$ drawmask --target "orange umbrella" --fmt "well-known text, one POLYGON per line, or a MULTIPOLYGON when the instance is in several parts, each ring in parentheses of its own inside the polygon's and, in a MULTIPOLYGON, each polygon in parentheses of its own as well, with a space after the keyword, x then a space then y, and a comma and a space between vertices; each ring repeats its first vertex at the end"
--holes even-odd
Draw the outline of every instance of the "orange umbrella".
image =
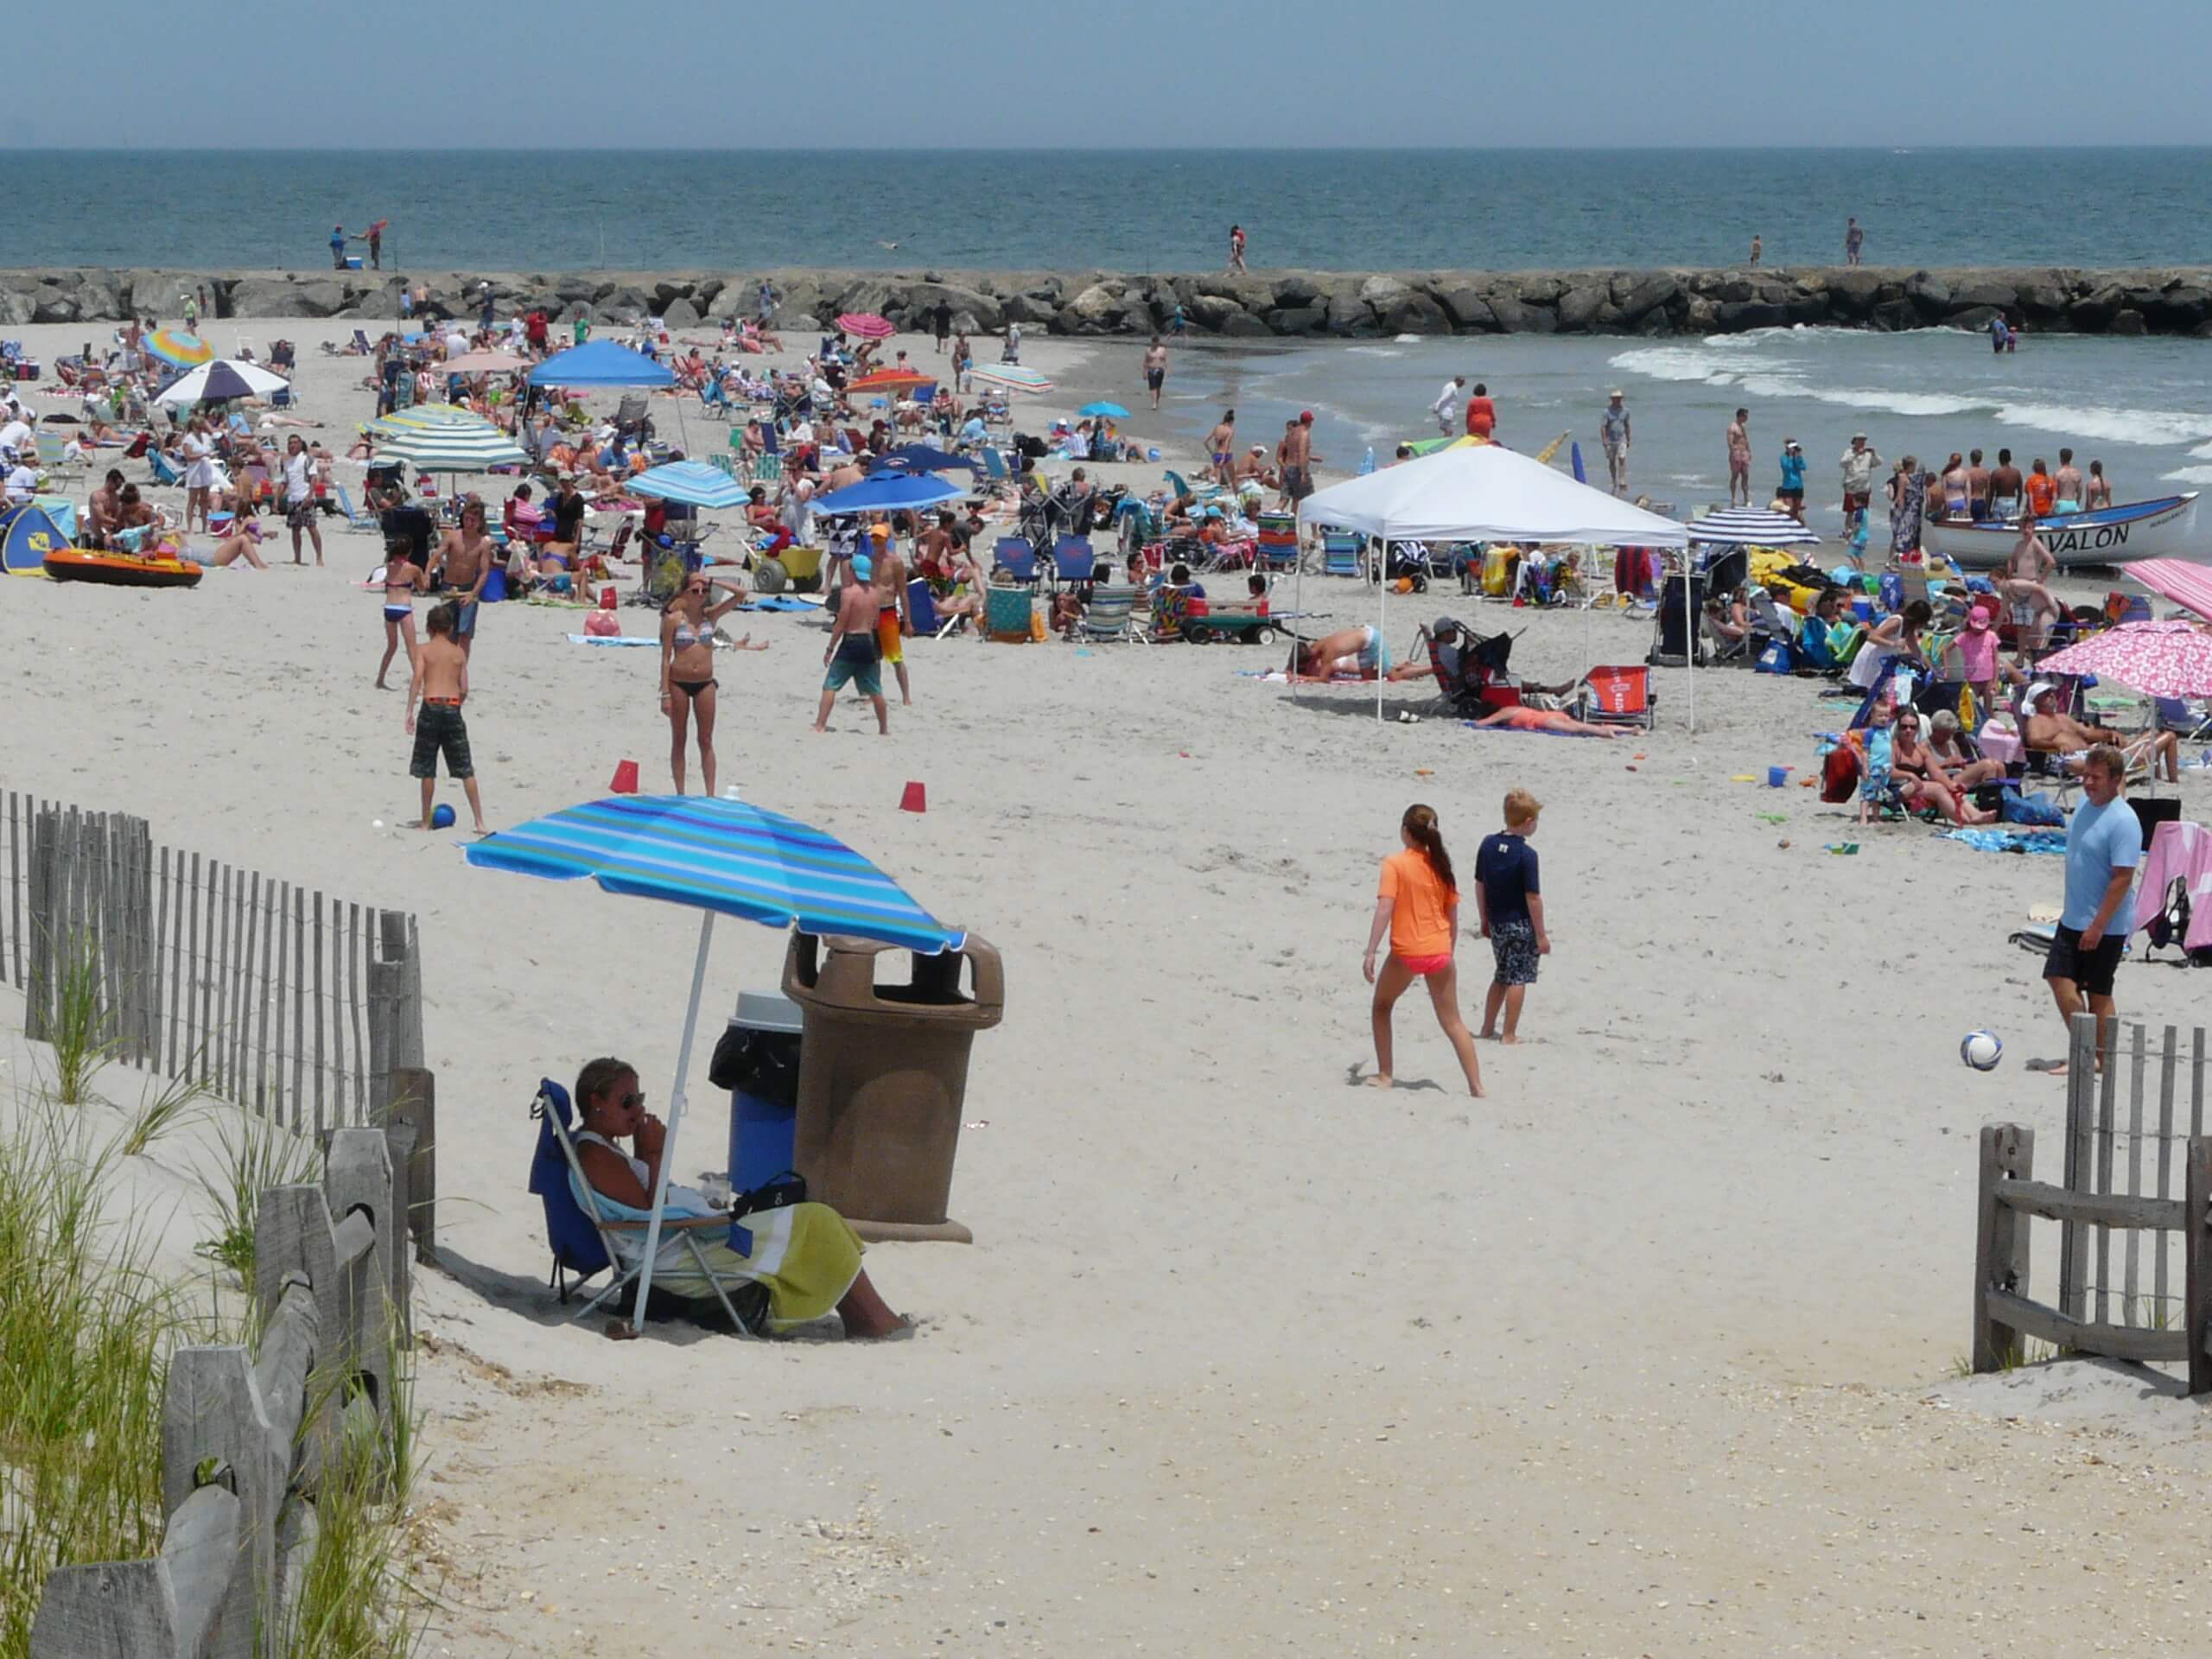
POLYGON ((923 385, 931 384, 937 377, 908 370, 893 369, 874 371, 848 384, 847 392, 888 391, 910 390, 923 385))

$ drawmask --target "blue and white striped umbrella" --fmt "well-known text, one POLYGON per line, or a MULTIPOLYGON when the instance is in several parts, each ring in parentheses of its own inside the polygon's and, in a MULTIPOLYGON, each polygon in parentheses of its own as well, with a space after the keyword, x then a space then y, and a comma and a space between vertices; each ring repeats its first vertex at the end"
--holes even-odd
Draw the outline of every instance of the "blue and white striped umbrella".
POLYGON ((445 404, 412 406, 368 423, 363 429, 375 440, 378 459, 403 461, 425 472, 482 473, 495 466, 523 464, 528 457, 499 426, 472 411, 445 404))
MULTIPOLYGON (((932 955, 963 947, 965 932, 940 925, 873 864, 837 839, 794 819, 740 802, 704 796, 614 797, 560 810, 486 837, 465 849, 470 864, 558 880, 592 877, 604 890, 697 907, 702 912, 701 930, 666 1126, 662 1166, 673 1168, 715 915, 722 913, 815 933, 856 935, 932 955)), ((667 1183, 657 1185, 631 1323, 640 1325, 657 1264, 667 1183)))
POLYGON ((719 509, 744 505, 749 499, 748 490, 730 476, 702 462, 684 460, 655 467, 629 480, 627 488, 636 493, 704 508, 719 509))
POLYGON ((1746 507, 1717 511, 1686 526, 1690 540, 1738 545, 1773 547, 1818 543, 1821 537, 1787 513, 1746 507))
POLYGON ((592 877, 607 892, 657 899, 780 926, 795 924, 804 932, 856 935, 931 954, 961 947, 965 933, 940 925, 876 867, 836 838, 792 818, 747 803, 699 796, 613 796, 528 821, 468 845, 466 855, 471 864, 559 880, 592 877))

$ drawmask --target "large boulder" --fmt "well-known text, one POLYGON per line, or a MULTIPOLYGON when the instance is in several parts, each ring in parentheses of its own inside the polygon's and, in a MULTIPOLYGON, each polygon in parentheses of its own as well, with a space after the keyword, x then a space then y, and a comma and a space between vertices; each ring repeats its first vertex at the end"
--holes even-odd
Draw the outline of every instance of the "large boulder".
POLYGON ((351 309, 355 317, 365 320, 393 321, 399 317, 398 289, 388 286, 371 289, 360 295, 351 309))
POLYGON ((1623 319, 1630 323, 1638 322, 1652 311, 1665 307, 1675 299, 1681 290, 1679 279, 1666 271, 1644 274, 1630 282, 1624 291, 1616 295, 1615 302, 1623 319))
POLYGON ((1685 331, 1698 334, 1714 332, 1718 326, 1719 302, 1707 294, 1699 293, 1692 296, 1684 309, 1681 325, 1685 331))
POLYGON ((2107 283, 2089 295, 2075 301, 2069 308, 2069 320, 2075 329, 2089 333, 2105 333, 2125 304, 2126 290, 2118 284, 2107 283))
POLYGON ((1825 289, 1834 314, 1842 318, 1862 321, 1870 316, 1884 280, 1876 273, 1861 267, 1834 273, 1827 280, 1825 289))
POLYGON ((1229 317, 1246 314, 1243 308, 1228 296, 1213 294, 1198 294, 1192 298, 1186 308, 1186 315, 1191 321, 1210 331, 1220 332, 1229 317))
POLYGON ((1948 308, 1952 302, 1952 293, 1948 285, 1926 270, 1916 271, 1905 286, 1905 295, 1924 316, 1931 320, 1941 317, 1948 308))
POLYGON ((2039 283, 2027 285, 2018 289, 2018 307, 2028 318, 2044 322, 2057 321, 2065 317, 2069 305, 2069 296, 2065 289, 2055 283, 2039 283))
POLYGON ((1499 325, 1493 308, 1477 288, 1466 283, 1455 283, 1440 289, 1435 296, 1456 328, 1463 332, 1486 332, 1496 329, 1499 325))
POLYGON ((1876 302, 1868 319, 1872 327, 1878 331, 1897 332, 1911 329, 1920 326, 1920 312, 1911 301, 1900 296, 1876 302))
POLYGON ((620 284, 603 295, 595 303, 602 316, 620 321, 642 319, 652 311, 652 299, 643 289, 632 284, 620 284))
POLYGON ((2145 308, 2145 314, 2151 325, 2163 332, 2187 334, 2212 313, 2212 296, 2204 288, 2180 283, 2168 288, 2145 308))
POLYGON ((1972 283, 1952 290, 1951 303, 1958 307, 1989 308, 1999 310, 2008 310, 2016 307, 2018 300, 2018 291, 2012 284, 1986 280, 1972 283))
POLYGON ((1220 330, 1224 336, 1232 338, 1257 338, 1271 336, 1274 332, 1265 321, 1241 310, 1226 318, 1220 330))
POLYGON ((1395 277, 1380 274, 1366 277, 1361 282, 1357 292, 1357 298, 1379 317, 1386 316, 1391 309, 1403 301, 1412 291, 1406 283, 1395 277))
POLYGON ((17 286, 0 281, 0 326, 29 324, 34 321, 36 312, 35 286, 17 286))
POLYGON ((1314 306, 1324 299, 1323 290, 1314 281, 1306 276, 1294 274, 1278 278, 1274 285, 1273 298, 1276 306, 1287 308, 1314 306))
POLYGON ((1974 331, 1986 330, 1992 320, 2005 315, 1999 308, 1985 304, 1961 308, 1948 314, 1945 320, 1947 327, 1974 331))
POLYGON ((1339 290, 1330 294, 1326 298, 1327 327, 1332 334, 1372 337, 1380 331, 1371 309, 1354 289, 1349 292, 1339 290))
POLYGON ((955 314, 964 312, 974 319, 976 327, 995 331, 1001 326, 1001 310, 1000 301, 976 289, 938 281, 925 281, 909 285, 905 296, 909 313, 918 328, 930 321, 938 303, 949 303, 955 314))
POLYGON ((249 276, 232 282, 219 307, 223 316, 242 318, 325 317, 347 302, 343 285, 326 280, 307 284, 291 277, 249 276))
POLYGON ((1789 308, 1783 305, 1762 301, 1725 302, 1718 307, 1716 321, 1718 331, 1725 333, 1747 332, 1753 329, 1785 326, 1790 320, 1789 308))
POLYGON ((1530 332, 1532 327, 1528 320, 1534 308, 1527 305, 1515 294, 1498 292, 1492 295, 1488 302, 1493 318, 1499 330, 1508 334, 1530 332))
POLYGON ((93 269, 79 272, 75 286, 80 317, 86 320, 121 321, 130 315, 129 303, 123 282, 114 271, 93 269))
POLYGON ((1083 289, 1069 302, 1062 315, 1071 324, 1089 324, 1096 327, 1119 315, 1122 308, 1122 296, 1104 283, 1095 283, 1083 289))
POLYGON ((1609 302, 1607 288, 1597 285, 1586 285, 1572 288, 1560 298, 1557 308, 1559 325, 1563 331, 1578 332, 1588 329, 1596 320, 1601 308, 1609 302))
POLYGON ((662 315, 664 326, 671 331, 698 327, 702 320, 699 312, 688 297, 678 296, 666 302, 662 315))
POLYGON ((563 305, 595 299, 600 290, 600 284, 592 278, 578 274, 571 274, 560 277, 554 286, 554 298, 563 305))
POLYGON ((1382 315, 1382 327, 1389 334, 1448 334, 1452 331, 1452 323, 1440 305, 1428 295, 1410 289, 1382 315))
POLYGON ((1058 302, 1052 298, 1025 291, 1007 298, 999 307, 1002 322, 1016 322, 1027 326, 1049 324, 1058 314, 1058 302))
POLYGON ((41 283, 33 296, 33 315, 31 321, 36 323, 72 323, 80 320, 82 314, 75 289, 48 282, 41 283))
POLYGON ((1284 335, 1300 335, 1319 332, 1326 326, 1327 308, 1325 304, 1308 304, 1304 306, 1279 308, 1268 313, 1265 321, 1272 332, 1284 335))
POLYGON ((1538 306, 1554 305, 1567 290, 1567 284, 1554 275, 1539 273, 1520 276, 1516 284, 1516 295, 1524 304, 1538 306))
POLYGON ((2121 309, 2112 318, 2108 329, 2109 334, 2124 336, 2140 336, 2147 332, 2145 313, 2133 308, 2121 309))

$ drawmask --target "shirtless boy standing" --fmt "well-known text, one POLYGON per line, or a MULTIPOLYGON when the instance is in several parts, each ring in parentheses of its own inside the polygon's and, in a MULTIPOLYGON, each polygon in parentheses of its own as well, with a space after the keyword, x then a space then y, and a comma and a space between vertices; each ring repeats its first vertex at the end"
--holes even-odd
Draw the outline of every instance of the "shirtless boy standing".
POLYGON ((478 835, 487 834, 462 709, 468 694, 468 655, 454 637, 459 607, 451 600, 435 606, 427 618, 428 639, 416 655, 407 702, 404 729, 415 738, 410 772, 421 782, 421 817, 414 828, 431 829, 437 759, 442 752, 449 775, 462 780, 478 835))

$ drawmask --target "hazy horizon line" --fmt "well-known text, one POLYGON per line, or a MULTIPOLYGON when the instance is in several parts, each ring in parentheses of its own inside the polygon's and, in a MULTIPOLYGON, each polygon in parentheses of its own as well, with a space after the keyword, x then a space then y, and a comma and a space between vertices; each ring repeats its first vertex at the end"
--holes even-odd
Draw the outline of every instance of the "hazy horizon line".
POLYGON ((1749 152, 1898 154, 2070 150, 2084 151, 2212 150, 2212 140, 2107 143, 1955 143, 1689 144, 1626 144, 1493 143, 1456 145, 1380 143, 1209 146, 1194 144, 1007 145, 889 145, 609 143, 553 147, 534 144, 457 143, 433 146, 254 143, 217 146, 180 146, 159 143, 103 145, 26 143, 10 146, 14 152, 50 155, 208 155, 270 153, 353 156, 459 153, 497 155, 622 153, 640 154, 996 155, 1168 154, 1178 153, 1269 155, 1376 153, 1427 155, 1512 154, 1702 154, 1749 152))

